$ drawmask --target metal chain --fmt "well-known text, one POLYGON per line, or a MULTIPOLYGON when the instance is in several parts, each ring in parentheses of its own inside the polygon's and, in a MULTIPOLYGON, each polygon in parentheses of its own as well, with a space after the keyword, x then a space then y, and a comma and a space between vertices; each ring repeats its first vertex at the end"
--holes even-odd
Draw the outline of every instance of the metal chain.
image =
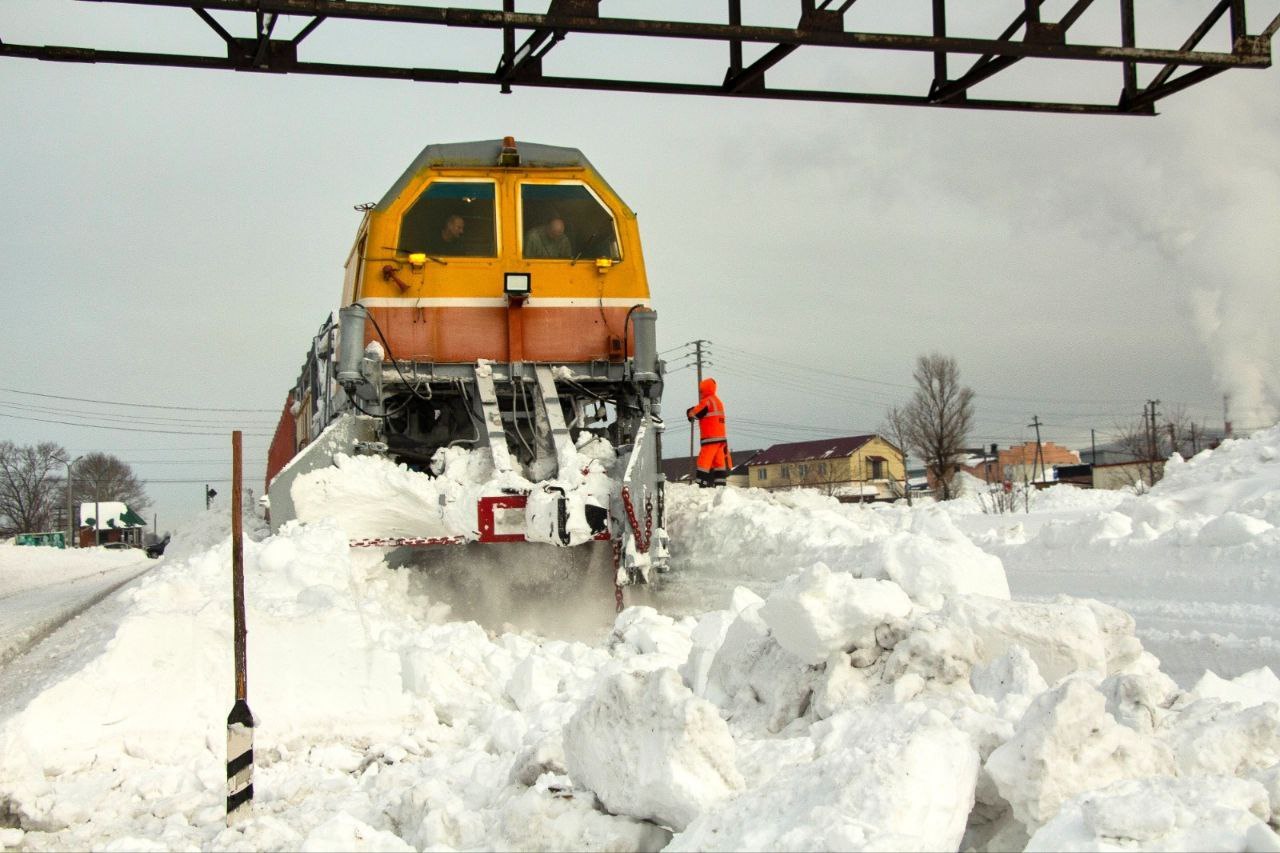
POLYGON ((611 545, 613 558, 613 573, 616 613, 621 613, 624 608, 622 586, 618 579, 621 562, 622 541, 621 536, 613 538, 611 545))
POLYGON ((647 553, 650 544, 652 528, 652 508, 651 499, 646 499, 646 524, 644 538, 642 542, 640 532, 641 528, 635 513, 629 487, 624 487, 621 493, 625 510, 634 535, 637 551, 642 554, 647 553))

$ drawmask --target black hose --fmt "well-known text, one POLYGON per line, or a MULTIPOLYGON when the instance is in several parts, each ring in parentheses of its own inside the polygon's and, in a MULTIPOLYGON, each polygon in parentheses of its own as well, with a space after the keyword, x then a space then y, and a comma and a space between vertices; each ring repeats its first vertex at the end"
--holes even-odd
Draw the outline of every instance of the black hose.
POLYGON ((352 303, 359 304, 365 309, 367 318, 372 322, 379 338, 385 348, 394 368, 402 381, 413 396, 425 402, 431 402, 431 395, 424 396, 412 386, 401 370, 390 345, 374 316, 367 307, 360 303, 352 303))

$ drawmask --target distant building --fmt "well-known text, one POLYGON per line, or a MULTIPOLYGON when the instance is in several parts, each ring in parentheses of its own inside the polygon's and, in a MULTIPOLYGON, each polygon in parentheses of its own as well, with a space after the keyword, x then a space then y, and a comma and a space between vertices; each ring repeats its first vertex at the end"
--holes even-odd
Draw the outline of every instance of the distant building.
POLYGON ((959 468, 972 476, 989 483, 1011 482, 1015 483, 1057 480, 1055 472, 1058 467, 1079 465, 1081 461, 1079 453, 1049 441, 1041 442, 1039 459, 1037 458, 1037 442, 1030 441, 1001 451, 993 444, 990 451, 983 450, 969 451, 959 468))
POLYGON ((748 464, 749 486, 771 490, 812 488, 845 502, 891 500, 901 496, 904 464, 902 451, 886 439, 876 434, 861 435, 773 445, 756 455, 748 464))
POLYGON ((146 525, 145 519, 130 509, 125 503, 116 501, 81 502, 79 515, 81 522, 79 533, 79 547, 89 547, 114 542, 121 542, 141 547, 142 541, 142 532, 146 525))

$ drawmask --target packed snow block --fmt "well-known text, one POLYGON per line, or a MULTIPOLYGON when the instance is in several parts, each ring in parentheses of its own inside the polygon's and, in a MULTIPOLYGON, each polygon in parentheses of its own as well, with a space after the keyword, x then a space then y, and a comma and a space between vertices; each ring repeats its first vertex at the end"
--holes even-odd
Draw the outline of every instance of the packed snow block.
POLYGON ((632 606, 616 616, 611 638, 615 649, 620 642, 631 646, 637 654, 666 656, 674 665, 686 661, 691 648, 690 625, 673 619, 648 606, 632 606))
POLYGON ((1099 685, 1099 689, 1106 699, 1106 711, 1119 722, 1143 734, 1151 734, 1171 712, 1170 708, 1179 694, 1176 683, 1168 676, 1157 670, 1148 674, 1119 674, 1108 677, 1099 685))
POLYGON ((526 711, 560 694, 565 679, 572 671, 571 665, 562 660, 544 655, 530 654, 516 666, 505 688, 507 694, 521 711, 526 711))
POLYGON ((609 812, 653 821, 680 831, 696 816, 742 788, 744 783, 734 763, 735 747, 727 726, 712 704, 693 695, 672 668, 648 672, 622 672, 604 679, 595 695, 584 702, 565 728, 564 749, 569 774, 576 785, 593 791, 609 812))
POLYGON ((1271 812, 1271 822, 1280 825, 1280 763, 1267 768, 1253 771, 1248 774, 1249 778, 1262 784, 1268 795, 1271 812))
POLYGON ((1180 775, 1209 774, 1239 776, 1280 763, 1280 705, 1270 702, 1248 707, 1213 699, 1204 699, 1192 703, 1167 719, 1156 734, 1172 748, 1180 775))
POLYGON ((808 708, 814 691, 821 680, 821 673, 782 647, 771 634, 760 613, 762 606, 754 605, 746 608, 730 626, 711 664, 707 678, 705 697, 721 709, 727 719, 748 730, 761 729, 776 733, 801 716, 808 708))
POLYGON ((939 713, 916 706, 879 706, 843 713, 814 727, 818 755, 813 761, 783 768, 761 785, 718 808, 706 811, 673 839, 667 851, 747 850, 958 850, 973 801, 979 758, 969 739, 939 713))
POLYGON ((913 519, 910 531, 899 532, 881 540, 872 548, 864 550, 865 563, 859 567, 861 576, 884 578, 894 581, 905 591, 913 602, 929 609, 940 609, 948 595, 977 594, 1006 600, 1010 598, 1008 583, 1001 560, 978 547, 959 530, 947 515, 938 512, 919 515, 913 519))
POLYGON ((1106 658, 1106 670, 1108 674, 1127 671, 1136 667, 1145 672, 1145 667, 1140 664, 1144 651, 1141 641, 1136 637, 1136 624, 1132 615, 1118 608, 1090 598, 1074 598, 1061 594, 1054 603, 1083 605, 1093 613, 1101 632, 1106 658))
POLYGON ((1050 603, 1014 602, 973 595, 952 598, 943 611, 943 619, 949 624, 967 629, 980 639, 982 659, 987 662, 1004 655, 1016 644, 1029 652, 1043 678, 1051 686, 1067 675, 1084 671, 1094 672, 1100 678, 1106 676, 1108 644, 1092 608, 1083 602, 1064 600, 1050 603))
POLYGON ((781 646, 807 664, 816 665, 826 660, 833 652, 863 650, 873 652, 871 660, 878 656, 875 632, 879 625, 908 616, 913 604, 901 587, 890 581, 857 578, 846 572, 833 572, 823 563, 816 564, 789 578, 769 596, 761 611, 761 616, 781 646))
POLYGON ((991 699, 1001 707, 1014 706, 1016 717, 1021 717, 1029 703, 1048 688, 1029 652, 1023 646, 1013 646, 1005 654, 973 667, 970 676, 970 684, 975 693, 991 699))
POLYGON ((566 774, 563 739, 559 731, 527 746, 518 753, 512 764, 509 776, 510 782, 528 787, 534 785, 544 773, 566 774))
POLYGON ((1270 811, 1266 791, 1256 782, 1220 776, 1195 775, 1182 778, 1160 777, 1121 781, 1077 797, 1065 804, 1056 816, 1032 835, 1026 851, 1091 851, 1130 850, 1139 851, 1280 850, 1280 838, 1266 825, 1270 811))
POLYGON ((691 645, 688 657, 678 670, 687 686, 697 695, 705 696, 707 682, 711 666, 716 654, 723 643, 729 628, 736 616, 732 611, 722 610, 704 614, 698 621, 690 636, 691 645))
POLYGON ((883 674, 885 679, 900 682, 909 677, 922 684, 927 681, 949 685, 968 678, 974 666, 980 661, 979 639, 967 626, 949 623, 939 612, 929 612, 921 615, 910 623, 907 635, 894 643, 885 664, 883 674))
POLYGON ((1018 725, 1014 737, 991 754, 984 767, 1018 819, 1032 834, 1054 816, 1065 801, 1079 794, 1124 779, 1174 774, 1174 755, 1165 744, 1119 724, 1106 713, 1104 696, 1084 681, 1074 678, 1037 698, 1018 725))
MULTIPOLYGON (((725 611, 715 611, 705 614, 699 619, 690 635, 691 646, 688 657, 679 670, 686 683, 695 694, 705 697, 712 663, 726 639, 731 625, 746 610, 758 611, 764 600, 748 588, 738 585, 731 594, 729 608, 725 611)), ((756 623, 764 624, 757 618, 756 623)))

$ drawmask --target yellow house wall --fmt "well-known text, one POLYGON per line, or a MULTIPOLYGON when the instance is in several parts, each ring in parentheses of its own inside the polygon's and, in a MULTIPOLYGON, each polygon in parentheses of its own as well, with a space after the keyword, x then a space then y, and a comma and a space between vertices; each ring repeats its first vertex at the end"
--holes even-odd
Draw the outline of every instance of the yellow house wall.
POLYGON ((748 486, 770 489, 804 486, 817 487, 842 483, 859 482, 870 479, 871 467, 868 457, 879 456, 885 458, 886 478, 900 480, 904 477, 904 466, 901 454, 885 441, 877 437, 871 440, 851 456, 755 466, 748 465, 748 486), (827 465, 826 473, 819 472, 818 465, 827 465), (806 473, 800 474, 800 466, 806 466, 806 473), (766 475, 762 480, 759 473, 762 469, 766 475))

